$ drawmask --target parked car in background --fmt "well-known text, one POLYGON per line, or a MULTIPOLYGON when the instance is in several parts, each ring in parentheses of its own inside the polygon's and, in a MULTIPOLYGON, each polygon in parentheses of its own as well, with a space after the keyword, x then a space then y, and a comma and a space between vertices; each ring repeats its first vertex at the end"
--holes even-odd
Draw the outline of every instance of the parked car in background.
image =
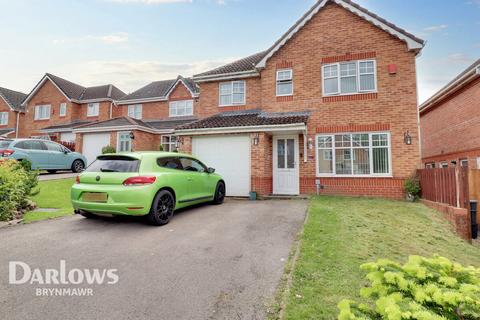
POLYGON ((32 169, 39 170, 46 170, 50 173, 54 173, 59 170, 70 170, 76 173, 82 172, 85 168, 87 162, 85 157, 81 153, 73 152, 67 148, 55 142, 38 139, 14 139, 12 140, 4 140, 0 141, 0 156, 21 161, 22 160, 26 160, 31 161, 32 169))
POLYGON ((215 173, 215 169, 209 168, 191 155, 165 152, 141 152, 135 153, 110 154, 99 156, 77 179, 71 190, 71 199, 75 212, 89 218, 99 214, 145 216, 152 225, 163 225, 169 222, 175 210, 196 204, 207 202, 218 204, 223 203, 226 189, 224 180, 221 176, 215 173))

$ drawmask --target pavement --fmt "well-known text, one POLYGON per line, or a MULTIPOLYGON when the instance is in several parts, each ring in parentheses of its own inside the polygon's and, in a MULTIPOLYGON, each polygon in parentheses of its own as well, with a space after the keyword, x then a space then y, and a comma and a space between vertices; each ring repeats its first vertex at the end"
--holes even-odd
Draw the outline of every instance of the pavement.
POLYGON ((138 218, 107 219, 87 219, 77 216, 10 227, 0 228, 0 319, 232 319, 265 319, 267 305, 271 302, 283 273, 284 267, 296 235, 303 224, 308 202, 303 200, 276 200, 264 201, 228 200, 221 206, 205 205, 177 212, 170 224, 162 227, 151 227, 138 218), (88 284, 86 280, 76 285, 63 283, 62 274, 75 282, 81 278, 78 273, 86 274, 94 269, 107 270, 106 280, 114 283, 88 284), (9 284, 9 263, 13 261, 25 262, 29 267, 17 267, 13 280, 22 280, 26 268, 32 270, 32 275, 25 284, 9 284), (51 272, 44 269, 54 269, 59 277, 50 277, 51 272), (66 268, 62 272, 61 260, 65 260, 66 268), (62 284, 44 284, 49 278, 52 283, 58 282, 62 284), (80 296, 71 296, 75 288, 80 296), (78 289, 90 289, 92 294, 78 289), (59 289, 48 291, 44 288, 59 289))
POLYGON ((38 176, 38 180, 40 181, 57 180, 63 179, 76 177, 78 174, 79 173, 65 172, 60 172, 58 173, 53 174, 47 173, 42 173, 38 176))

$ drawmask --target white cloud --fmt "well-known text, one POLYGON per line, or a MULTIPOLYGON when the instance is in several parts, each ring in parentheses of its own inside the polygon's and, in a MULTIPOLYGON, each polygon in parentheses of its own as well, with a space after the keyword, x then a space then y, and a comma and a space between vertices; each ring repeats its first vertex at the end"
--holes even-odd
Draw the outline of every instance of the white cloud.
POLYGON ((236 60, 236 58, 226 58, 218 60, 199 61, 190 63, 165 63, 157 61, 92 61, 60 67, 63 70, 69 70, 70 79, 87 86, 111 83, 116 85, 121 89, 127 92, 131 92, 153 81, 169 79, 174 79, 180 74, 187 77, 215 68, 219 66, 236 60))
POLYGON ((76 38, 72 38, 54 39, 53 42, 54 44, 77 43, 94 42, 98 42, 106 44, 114 44, 125 43, 129 41, 129 34, 125 32, 119 32, 105 35, 87 35, 82 37, 76 38))
POLYGON ((178 3, 190 3, 194 1, 192 0, 105 0, 109 2, 124 3, 134 3, 153 4, 159 4, 178 3))
POLYGON ((427 27, 423 29, 424 31, 429 32, 434 32, 441 31, 449 27, 447 26, 449 25, 443 24, 439 25, 436 25, 427 27))

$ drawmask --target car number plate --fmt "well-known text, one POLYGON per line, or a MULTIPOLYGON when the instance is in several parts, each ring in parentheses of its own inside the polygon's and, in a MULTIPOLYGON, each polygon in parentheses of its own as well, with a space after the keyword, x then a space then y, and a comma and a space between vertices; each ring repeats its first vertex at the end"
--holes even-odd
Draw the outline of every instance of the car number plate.
POLYGON ((86 192, 88 193, 84 193, 82 197, 83 201, 90 202, 107 202, 108 198, 108 197, 107 193, 96 193, 86 192))

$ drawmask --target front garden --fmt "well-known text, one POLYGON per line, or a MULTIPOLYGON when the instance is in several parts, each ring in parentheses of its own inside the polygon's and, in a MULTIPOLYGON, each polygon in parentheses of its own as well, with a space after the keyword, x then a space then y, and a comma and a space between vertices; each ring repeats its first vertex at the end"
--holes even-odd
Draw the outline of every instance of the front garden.
MULTIPOLYGON (((386 258, 405 264, 411 255, 430 257, 437 254, 466 266, 480 267, 480 247, 466 243, 452 232, 447 222, 436 212, 419 203, 412 203, 379 199, 322 196, 313 198, 309 210, 309 216, 300 240, 300 249, 298 258, 291 274, 291 285, 284 301, 284 319, 337 319, 339 312, 338 304, 345 299, 361 302, 370 301, 360 295, 360 290, 372 283, 365 278, 368 271, 372 271, 372 265, 360 269, 360 265, 386 258)), ((348 304, 344 303, 344 319, 383 319, 374 317, 352 318, 348 316, 348 304)), ((400 317, 394 317, 390 319, 409 319, 400 317)), ((468 317, 460 317, 464 319, 473 319, 468 317)), ((460 319, 458 316, 451 319, 460 319)), ((437 319, 429 317, 424 319, 437 319)))

